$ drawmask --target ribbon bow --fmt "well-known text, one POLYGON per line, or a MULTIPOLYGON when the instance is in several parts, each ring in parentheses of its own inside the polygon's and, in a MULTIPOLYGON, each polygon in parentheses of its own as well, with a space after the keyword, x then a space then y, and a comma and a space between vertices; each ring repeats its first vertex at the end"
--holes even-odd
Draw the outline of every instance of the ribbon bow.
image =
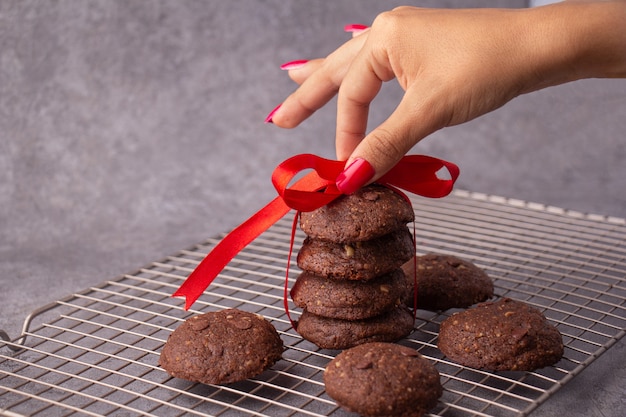
MULTIPOLYGON (((328 160, 311 154, 299 154, 286 160, 276 167, 272 176, 272 181, 279 195, 273 200, 224 237, 200 263, 173 295, 185 297, 185 310, 189 309, 234 256, 263 232, 279 220, 291 209, 299 211, 312 211, 325 205, 342 195, 335 185, 336 179, 345 167, 345 161, 328 160), (300 173, 308 168, 313 170, 289 187, 290 182, 300 173)), ((440 198, 449 194, 459 174, 459 169, 455 164, 432 157, 421 155, 409 155, 402 158, 398 164, 378 180, 377 183, 405 190, 418 195, 431 198, 440 198), (447 169, 450 178, 441 178, 437 175, 443 168, 447 169)))

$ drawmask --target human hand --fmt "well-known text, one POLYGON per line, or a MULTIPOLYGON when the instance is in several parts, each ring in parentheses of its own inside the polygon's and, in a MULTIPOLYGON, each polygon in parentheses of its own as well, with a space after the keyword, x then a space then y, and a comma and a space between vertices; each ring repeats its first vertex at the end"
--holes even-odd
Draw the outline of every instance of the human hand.
MULTIPOLYGON (((520 94, 595 74, 607 75, 588 65, 573 66, 589 59, 589 42, 580 42, 583 34, 589 35, 590 26, 579 23, 590 17, 586 2, 574 2, 565 6, 557 5, 531 9, 489 9, 445 10, 404 7, 380 14, 369 29, 358 34, 324 59, 310 61, 289 70, 289 76, 301 86, 268 117, 278 127, 293 128, 338 94, 336 151, 338 160, 346 160, 346 171, 336 179, 341 192, 350 193, 385 174, 421 139, 441 128, 466 122, 498 108, 520 94), (369 106, 380 90, 382 83, 395 78, 406 93, 390 118, 366 135, 369 106)), ((623 12, 625 2, 615 2, 623 12)), ((600 15, 606 19, 606 9, 600 15)))

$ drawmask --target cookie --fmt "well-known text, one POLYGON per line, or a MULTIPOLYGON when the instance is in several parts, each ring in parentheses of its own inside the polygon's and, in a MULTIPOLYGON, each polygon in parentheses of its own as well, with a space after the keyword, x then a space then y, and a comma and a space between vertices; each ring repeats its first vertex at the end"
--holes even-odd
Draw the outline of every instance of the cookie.
POLYGON ((366 417, 391 416, 420 417, 436 405, 443 392, 439 374, 434 365, 415 350, 408 347, 389 343, 366 343, 344 351, 331 360, 325 368, 324 381, 327 394, 336 401, 339 406, 366 417))
POLYGON ((414 212, 411 205, 404 197, 387 187, 375 183, 362 188, 350 195, 341 196, 327 205, 313 211, 300 213, 300 228, 309 236, 318 239, 341 243, 363 241, 376 238, 402 228, 414 220, 414 212))
POLYGON ((412 257, 415 249, 410 231, 406 227, 378 238, 367 241, 341 244, 307 237, 297 255, 297 264, 299 268, 323 276, 329 276, 336 279, 361 280, 368 280, 388 273, 398 268, 412 257))
MULTIPOLYGON (((472 263, 454 256, 439 254, 428 254, 416 257, 417 272, 416 276, 417 282, 417 308, 434 311, 445 310, 452 308, 465 308, 480 302, 486 301, 494 296, 494 287, 492 279, 481 269, 472 263)), ((410 260, 402 266, 408 283, 406 296, 402 299, 406 305, 413 306, 414 292, 414 261, 410 260)))
POLYGON ((259 315, 235 309, 227 309, 219 312, 210 312, 195 316, 187 320, 172 332, 162 350, 159 362, 161 367, 174 377, 207 384, 225 384, 247 379, 260 374, 280 359, 283 351, 283 343, 273 325, 259 315))
POLYGON ((522 302, 505 298, 494 302, 482 303, 473 308, 452 315, 441 323, 438 342, 438 347, 449 359, 462 365, 474 368, 498 371, 530 371, 552 365, 561 359, 564 349, 561 333, 544 316, 539 310, 522 302))
POLYGON ((395 342, 409 335, 413 330, 413 316, 404 306, 400 306, 385 314, 367 319, 351 321, 329 318, 316 315, 304 310, 296 325, 296 331, 305 339, 324 349, 346 349, 364 343, 377 341, 386 342, 395 342))
POLYGON ((390 273, 368 281, 359 281, 337 280, 321 276, 305 271, 299 275, 290 293, 292 299, 297 306, 319 316, 349 320, 357 320, 376 316, 391 310, 398 306, 406 290, 405 276, 402 269, 398 268, 390 273))

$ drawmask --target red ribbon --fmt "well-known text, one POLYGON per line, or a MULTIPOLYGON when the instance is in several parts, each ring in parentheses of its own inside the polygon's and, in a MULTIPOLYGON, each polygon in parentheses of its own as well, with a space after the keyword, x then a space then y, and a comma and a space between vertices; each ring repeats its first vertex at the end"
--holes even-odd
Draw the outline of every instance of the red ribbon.
MULTIPOLYGON (((312 211, 329 203, 341 195, 335 184, 335 180, 345 167, 345 161, 328 160, 311 154, 300 154, 286 160, 273 171, 272 181, 279 195, 255 214, 224 237, 200 263, 173 295, 185 297, 185 310, 189 309, 234 256, 263 232, 279 220, 291 209, 302 211, 312 211), (289 187, 290 182, 299 174, 308 169, 313 170, 289 187)), ((459 169, 455 164, 432 157, 421 155, 409 155, 402 158, 398 164, 382 177, 378 179, 377 183, 399 188, 424 197, 435 198, 444 197, 450 193, 459 174, 459 169), (437 175, 443 168, 447 169, 450 178, 441 178, 437 175)))

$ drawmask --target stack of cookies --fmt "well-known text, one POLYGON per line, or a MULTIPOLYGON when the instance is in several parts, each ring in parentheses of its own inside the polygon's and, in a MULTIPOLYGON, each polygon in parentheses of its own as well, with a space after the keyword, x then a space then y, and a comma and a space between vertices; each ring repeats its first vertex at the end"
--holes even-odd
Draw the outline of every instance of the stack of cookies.
POLYGON ((415 255, 415 250, 412 236, 406 224, 414 220, 414 213, 410 204, 403 197, 387 187, 374 184, 363 188, 350 196, 342 196, 331 203, 314 211, 301 214, 300 225, 307 236, 298 254, 297 263, 302 272, 291 290, 291 296, 295 304, 304 310, 295 328, 301 336, 324 349, 345 349, 367 342, 394 342, 410 334, 413 329, 413 316, 407 307, 402 304, 407 285, 401 266, 415 255))

